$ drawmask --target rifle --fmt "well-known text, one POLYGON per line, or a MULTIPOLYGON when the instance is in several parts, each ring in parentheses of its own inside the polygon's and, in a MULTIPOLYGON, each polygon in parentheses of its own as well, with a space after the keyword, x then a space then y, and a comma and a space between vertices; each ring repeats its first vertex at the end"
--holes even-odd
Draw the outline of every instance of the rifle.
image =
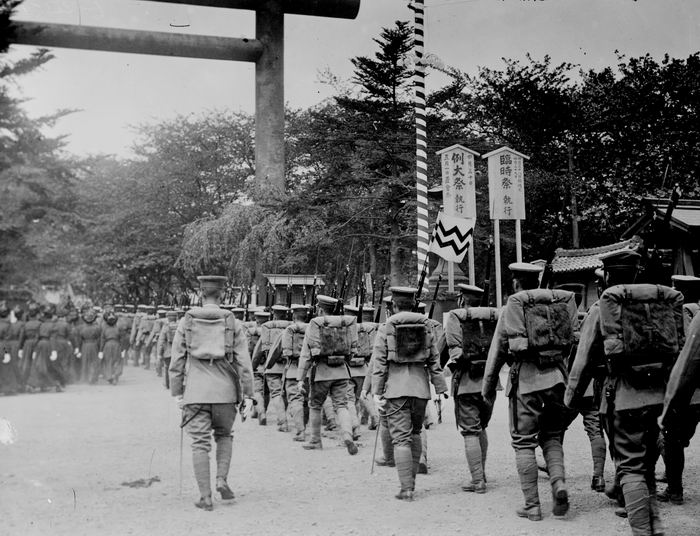
POLYGON ((349 265, 346 265, 340 290, 338 297, 338 301, 335 308, 334 313, 336 315, 342 315, 344 310, 344 302, 346 297, 349 272, 350 270, 349 265))
POLYGON ((365 287, 364 274, 361 278, 360 286, 358 296, 359 294, 359 303, 357 315, 357 322, 360 323, 362 322, 363 307, 365 299, 366 288, 365 287))
POLYGON ((381 315, 383 304, 383 297, 385 285, 387 280, 387 276, 383 276, 381 285, 380 290, 379 298, 374 320, 375 323, 379 323, 381 315))
POLYGON ((265 311, 267 312, 271 312, 271 309, 272 305, 270 302, 270 285, 269 281, 266 285, 265 289, 266 293, 265 302, 265 311))
POLYGON ((292 302, 292 287, 291 282, 292 281, 288 280, 287 289, 286 304, 287 310, 288 320, 291 320, 292 314, 291 310, 292 302))
POLYGON ((645 274, 645 279, 653 283, 663 281, 664 271, 663 264, 658 252, 658 245, 660 241, 660 237, 669 230, 671 218, 677 204, 680 198, 681 192, 678 184, 675 184, 670 196, 662 222, 658 224, 658 218, 654 217, 653 246, 652 253, 648 261, 649 273, 645 274))
POLYGON ((420 299, 425 281, 428 269, 428 260, 429 258, 427 254, 424 263, 422 269, 419 280, 418 289, 415 296, 414 304, 413 308, 413 312, 417 312, 419 307, 420 299))
POLYGON ((251 286, 248 286, 243 289, 242 290, 242 295, 245 294, 244 318, 246 322, 248 320, 249 306, 251 299, 251 293, 252 291, 251 286))
POLYGON ((484 278, 483 289, 484 291, 482 295, 481 302, 480 306, 489 306, 490 304, 491 271, 492 257, 494 245, 493 235, 490 235, 488 240, 487 255, 486 270, 484 278))
POLYGON ((428 318, 432 318, 434 311, 440 285, 442 278, 442 274, 438 274, 438 278, 434 292, 432 302, 429 309, 428 318))
POLYGON ((317 290, 317 276, 315 273, 313 281, 310 303, 310 307, 307 321, 310 321, 314 316, 314 312, 317 290))

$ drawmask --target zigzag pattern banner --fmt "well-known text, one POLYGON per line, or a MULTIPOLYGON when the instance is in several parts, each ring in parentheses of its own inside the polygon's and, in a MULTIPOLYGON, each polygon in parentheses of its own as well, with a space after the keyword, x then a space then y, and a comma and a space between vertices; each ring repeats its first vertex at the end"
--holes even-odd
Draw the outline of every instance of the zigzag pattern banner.
POLYGON ((447 216, 442 213, 439 217, 430 247, 430 251, 438 255, 447 261, 458 263, 462 262, 469 248, 472 244, 472 239, 474 224, 474 219, 469 219, 447 216))

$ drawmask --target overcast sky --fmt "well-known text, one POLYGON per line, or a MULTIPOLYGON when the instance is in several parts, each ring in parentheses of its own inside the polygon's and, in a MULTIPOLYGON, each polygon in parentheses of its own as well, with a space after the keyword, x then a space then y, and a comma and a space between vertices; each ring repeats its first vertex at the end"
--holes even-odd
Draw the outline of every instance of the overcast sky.
MULTIPOLYGON (((556 62, 569 61, 588 69, 616 65, 616 49, 630 57, 649 53, 660 60, 665 52, 681 59, 700 50, 700 3, 696 0, 426 0, 426 51, 467 72, 476 73, 479 66, 502 67, 502 57, 523 59, 528 52, 538 60, 548 53, 556 62)), ((56 58, 40 71, 21 78, 21 89, 33 116, 65 108, 77 108, 83 110, 61 120, 56 131, 68 135, 68 149, 80 155, 99 152, 127 155, 135 137, 130 125, 213 109, 226 108, 254 112, 254 71, 253 64, 55 49, 56 58)), ((344 79, 351 75, 350 57, 373 54, 377 46, 372 41, 383 27, 391 26, 395 20, 410 20, 412 16, 406 0, 363 0, 357 20, 286 16, 285 98, 292 107, 308 107, 334 94, 331 88, 319 82, 318 73, 327 69, 344 79)), ((254 13, 246 11, 206 8, 128 0, 25 0, 19 11, 17 19, 237 37, 254 37, 254 13)), ((14 46, 10 57, 18 57, 29 52, 28 47, 14 46)))

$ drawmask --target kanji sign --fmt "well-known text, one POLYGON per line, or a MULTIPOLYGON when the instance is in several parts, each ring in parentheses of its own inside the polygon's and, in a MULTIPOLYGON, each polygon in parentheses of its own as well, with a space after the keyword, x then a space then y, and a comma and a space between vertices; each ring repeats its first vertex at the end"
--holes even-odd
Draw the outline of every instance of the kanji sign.
POLYGON ((489 195, 490 217, 494 220, 525 220, 525 206, 523 160, 529 158, 507 147, 503 147, 483 156, 488 159, 489 195))
POLYGON ((445 215, 463 218, 476 218, 474 158, 479 154, 460 145, 454 145, 437 152, 441 159, 443 195, 443 210, 445 215))

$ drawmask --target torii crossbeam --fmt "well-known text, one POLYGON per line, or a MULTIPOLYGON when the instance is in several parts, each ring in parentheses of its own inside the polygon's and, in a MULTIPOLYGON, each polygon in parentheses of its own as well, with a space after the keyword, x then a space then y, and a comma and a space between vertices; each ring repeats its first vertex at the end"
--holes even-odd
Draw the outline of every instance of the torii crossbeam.
POLYGON ((51 47, 222 60, 256 62, 256 104, 255 113, 256 183, 281 192, 285 190, 284 117, 284 14, 288 14, 353 19, 357 16, 361 0, 150 0, 158 2, 195 5, 218 8, 256 10, 256 39, 245 39, 97 27, 16 21, 13 25, 14 31, 9 40, 16 44, 51 47))

